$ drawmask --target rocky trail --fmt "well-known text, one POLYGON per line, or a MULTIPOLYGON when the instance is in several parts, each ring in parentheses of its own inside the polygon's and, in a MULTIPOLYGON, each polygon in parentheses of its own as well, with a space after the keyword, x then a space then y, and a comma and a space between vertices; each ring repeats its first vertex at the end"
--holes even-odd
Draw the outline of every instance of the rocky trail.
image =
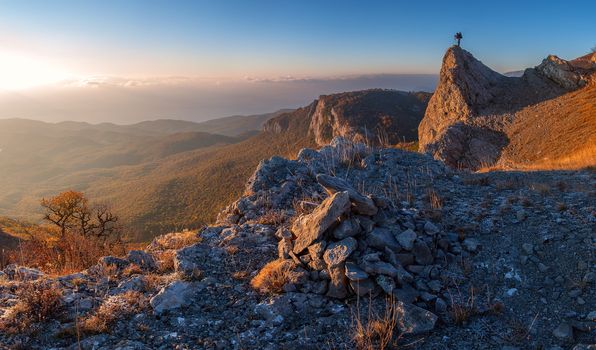
POLYGON ((245 195, 221 213, 216 224, 196 232, 175 233, 156 238, 144 251, 131 251, 126 258, 104 257, 97 266, 69 276, 51 277, 26 267, 10 266, 0 273, 0 320, 13 326, 0 335, 0 344, 7 349, 349 349, 357 347, 356 322, 384 312, 389 298, 396 312, 396 338, 388 348, 421 349, 593 349, 596 342, 596 261, 595 257, 596 229, 596 174, 592 171, 510 172, 474 173, 450 169, 429 156, 395 149, 373 149, 338 138, 319 150, 302 149, 295 161, 276 157, 262 162, 247 185, 245 195), (17 322, 10 323, 24 297, 17 292, 33 280, 35 285, 51 285, 60 293, 60 313, 22 329, 17 322), (282 285, 253 283, 272 264, 286 272, 282 285))

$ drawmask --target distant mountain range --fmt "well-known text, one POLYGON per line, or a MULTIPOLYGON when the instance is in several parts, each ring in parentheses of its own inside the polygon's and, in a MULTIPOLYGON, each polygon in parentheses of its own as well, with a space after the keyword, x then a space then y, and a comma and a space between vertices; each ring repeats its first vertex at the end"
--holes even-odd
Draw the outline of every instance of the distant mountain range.
MULTIPOLYGON (((234 145, 258 133, 264 122, 290 110, 283 110, 278 112, 249 116, 236 116, 200 123, 175 120, 163 120, 149 121, 131 125, 93 124, 74 122, 49 123, 20 119, 0 119, 0 215, 23 219, 39 219, 39 200, 45 196, 50 196, 66 189, 73 188, 84 191, 97 200, 108 202, 120 211, 126 223, 134 223, 139 232, 145 229, 137 218, 144 215, 147 204, 130 202, 127 198, 135 198, 128 191, 133 188, 135 192, 151 193, 151 188, 157 189, 168 185, 156 179, 154 171, 182 159, 192 159, 195 154, 198 158, 190 167, 204 165, 202 158, 208 159, 217 150, 227 145, 234 145), (123 184, 120 179, 127 179, 123 184), (153 182, 147 185, 144 181, 153 182)), ((178 170, 169 170, 164 176, 175 178, 183 171, 182 167, 178 170)))
POLYGON ((83 191, 93 200, 110 204, 128 228, 129 236, 144 240, 157 234, 183 228, 193 228, 213 221, 219 211, 242 193, 246 182, 260 161, 275 155, 294 156, 301 148, 317 146, 338 135, 376 143, 381 133, 389 143, 416 140, 416 128, 422 118, 430 94, 377 89, 322 96, 310 105, 294 111, 286 110, 261 115, 229 117, 200 123, 175 120, 158 120, 126 125, 67 122, 53 124, 27 120, 0 120, 0 216, 31 220, 39 220, 39 200, 70 188, 83 191))
POLYGON ((526 70, 522 77, 510 77, 494 72, 461 48, 453 47, 445 55, 438 88, 433 95, 429 93, 376 89, 324 95, 302 108, 252 116, 234 116, 199 123, 165 119, 125 125, 72 122, 50 123, 21 119, 0 119, 0 216, 39 221, 39 200, 70 188, 83 191, 93 200, 110 204, 121 217, 130 237, 143 240, 162 233, 184 228, 194 228, 213 222, 219 211, 243 193, 246 182, 261 160, 277 155, 293 158, 301 148, 322 146, 338 135, 374 145, 392 146, 400 142, 420 142, 422 149, 451 166, 475 169, 488 166, 513 167, 553 166, 556 161, 559 167, 593 165, 596 140, 594 53, 570 62, 551 56, 536 68, 526 70))

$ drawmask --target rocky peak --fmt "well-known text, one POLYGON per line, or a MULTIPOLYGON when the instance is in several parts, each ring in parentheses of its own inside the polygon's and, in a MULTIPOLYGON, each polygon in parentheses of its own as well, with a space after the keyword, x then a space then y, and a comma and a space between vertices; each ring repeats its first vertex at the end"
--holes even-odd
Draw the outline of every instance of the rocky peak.
MULTIPOLYGON (((581 64, 585 60, 578 60, 577 64, 573 64, 573 61, 569 62, 554 55, 550 55, 544 59, 540 65, 534 68, 538 73, 567 89, 576 89, 586 85, 588 81, 588 75, 585 71, 587 67, 581 64)), ((593 53, 591 57, 595 57, 593 53)), ((591 64, 595 64, 594 60, 591 64)))
POLYGON ((291 132, 300 131, 306 129, 309 136, 320 146, 326 145, 335 137, 339 136, 371 144, 407 142, 416 140, 417 129, 431 94, 423 92, 406 92, 391 90, 374 89, 369 90, 350 92, 321 96, 311 104, 292 113, 285 114, 269 121, 264 126, 264 131, 279 133, 287 131, 291 132))
POLYGON ((429 102, 428 107, 418 129, 420 148, 453 167, 461 167, 474 169, 494 164, 498 161, 502 151, 511 141, 511 136, 507 132, 507 126, 516 121, 521 112, 528 107, 553 99, 589 84, 594 74, 593 66, 590 54, 573 61, 566 61, 552 55, 546 58, 539 66, 525 70, 522 77, 507 77, 492 70, 460 47, 454 46, 449 48, 444 56, 438 85, 429 102))
MULTIPOLYGON (((419 142, 422 150, 431 153, 437 158, 441 159, 453 166, 461 166, 462 154, 465 150, 464 139, 469 130, 456 130, 452 126, 464 123, 477 115, 480 108, 492 102, 501 92, 499 86, 502 81, 508 78, 490 69, 468 52, 457 46, 453 46, 447 50, 443 60, 438 86, 430 100, 424 117, 419 128, 419 142)), ((482 140, 481 148, 487 148, 488 144, 482 140)))

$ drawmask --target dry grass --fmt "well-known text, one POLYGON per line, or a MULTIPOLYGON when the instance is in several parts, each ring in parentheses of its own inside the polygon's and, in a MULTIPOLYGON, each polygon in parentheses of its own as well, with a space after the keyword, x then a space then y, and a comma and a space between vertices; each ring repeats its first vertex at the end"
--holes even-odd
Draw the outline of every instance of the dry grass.
POLYGON ((369 310, 365 321, 363 318, 359 308, 353 319, 353 332, 352 337, 358 350, 382 350, 387 348, 394 340, 394 335, 399 319, 399 312, 397 302, 393 296, 387 298, 384 314, 379 315, 374 313, 370 306, 373 303, 369 303, 369 310))
POLYGON ((556 209, 560 212, 566 211, 568 208, 568 207, 565 203, 561 202, 558 202, 556 205, 556 209))
POLYGON ((236 255, 240 250, 240 248, 236 245, 227 245, 224 249, 228 255, 236 255))
POLYGON ((19 246, 9 254, 8 259, 11 263, 16 263, 22 265, 39 269, 46 273, 53 275, 62 275, 76 272, 90 267, 97 263, 100 257, 109 255, 120 256, 126 252, 126 246, 122 242, 116 241, 108 241, 82 235, 77 233, 67 232, 63 239, 47 239, 45 234, 40 235, 36 234, 32 234, 29 239, 21 241, 19 246))
POLYGON ((267 263, 251 281, 251 286, 260 292, 266 294, 278 294, 282 292, 284 286, 288 283, 295 283, 301 275, 295 271, 296 264, 290 260, 283 260, 279 259, 267 263))
POLYGON ((156 270, 160 273, 168 273, 174 271, 175 267, 175 262, 174 262, 176 251, 172 249, 156 252, 153 253, 157 261, 158 269, 156 270))
POLYGON ((85 333, 96 334, 109 332, 111 328, 118 320, 126 318, 138 313, 147 307, 148 303, 147 299, 142 293, 134 291, 129 291, 119 295, 109 297, 90 315, 80 320, 81 330, 85 333))
POLYGON ((144 271, 141 268, 141 267, 136 264, 132 263, 125 268, 124 269, 121 273, 122 276, 130 276, 134 275, 143 274, 144 271))
POLYGON ((531 335, 531 331, 534 325, 538 315, 537 313, 530 323, 525 323, 518 319, 513 319, 509 321, 510 332, 503 337, 505 340, 513 344, 526 344, 530 341, 531 335))
POLYGON ((441 209, 443 206, 443 200, 440 196, 434 189, 431 188, 427 190, 427 195, 426 197, 431 208, 434 209, 441 209))
POLYGON ((20 286, 17 292, 18 301, 0 320, 0 330, 7 333, 19 333, 24 332, 29 333, 35 331, 38 324, 50 319, 59 317, 63 308, 62 294, 60 290, 56 285, 48 283, 44 281, 37 281, 35 282, 27 282, 20 286))
POLYGON ((392 146, 394 148, 412 152, 419 152, 419 142, 417 141, 413 141, 411 142, 401 142, 396 144, 392 146))
POLYGON ((545 158, 529 164, 520 164, 515 167, 520 170, 533 171, 550 170, 573 169, 571 170, 583 169, 593 167, 596 165, 596 138, 594 138, 593 143, 569 155, 553 159, 545 158))
POLYGON ((154 249, 164 250, 171 249, 175 250, 179 249, 198 243, 202 240, 196 231, 185 231, 179 232, 171 233, 164 235, 158 237, 154 239, 152 245, 154 249))
POLYGON ((320 201, 314 198, 302 198, 301 200, 295 199, 294 198, 293 204, 293 208, 296 214, 293 216, 296 218, 303 215, 307 215, 311 213, 320 203, 320 201))
POLYGON ((453 322, 457 325, 463 325, 467 324, 470 318, 478 313, 478 310, 475 303, 475 291, 473 287, 470 290, 469 296, 466 298, 461 295, 458 287, 458 295, 459 296, 455 297, 450 293, 451 298, 450 303, 449 313, 453 322))
POLYGON ((232 273, 232 277, 237 280, 241 280, 240 281, 244 280, 249 277, 249 272, 245 270, 240 270, 242 271, 237 271, 232 273))
POLYGON ((256 223, 259 224, 277 226, 284 224, 286 222, 287 218, 283 211, 279 210, 269 210, 268 212, 256 219, 256 223))

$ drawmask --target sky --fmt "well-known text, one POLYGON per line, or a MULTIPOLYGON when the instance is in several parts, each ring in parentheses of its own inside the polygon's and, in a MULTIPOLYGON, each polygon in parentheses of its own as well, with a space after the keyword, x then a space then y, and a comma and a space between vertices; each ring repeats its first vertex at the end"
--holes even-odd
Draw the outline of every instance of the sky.
POLYGON ((437 74, 445 49, 453 44, 453 33, 463 32, 462 45, 491 68, 503 72, 534 66, 550 53, 569 59, 585 54, 596 44, 596 1, 344 1, 226 0, 209 1, 99 0, 74 1, 54 0, 0 0, 0 109, 0 118, 23 117, 53 121, 71 119, 93 121, 130 122, 161 117, 201 120, 225 115, 262 112, 305 104, 320 94, 371 87, 432 90, 434 84, 427 74, 437 74), (159 108, 143 109, 149 97, 159 108), (78 99, 71 104, 64 101, 74 97, 78 99), (422 80, 412 81, 412 73, 422 80))

